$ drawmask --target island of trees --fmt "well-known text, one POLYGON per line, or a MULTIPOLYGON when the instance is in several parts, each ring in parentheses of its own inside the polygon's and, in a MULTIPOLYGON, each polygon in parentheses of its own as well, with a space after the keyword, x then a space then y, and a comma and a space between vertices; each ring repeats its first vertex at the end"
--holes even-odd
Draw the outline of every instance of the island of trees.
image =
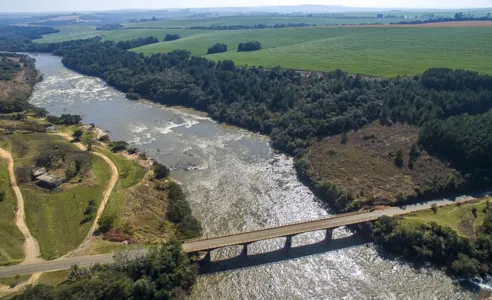
POLYGON ((257 41, 249 41, 251 42, 239 43, 237 51, 239 52, 252 51, 256 51, 261 49, 261 43, 257 41))
POLYGON ((218 53, 227 52, 228 48, 227 44, 217 43, 212 46, 208 48, 207 53, 207 54, 211 54, 218 53))
POLYGON ((164 41, 171 41, 180 39, 180 36, 177 34, 166 34, 164 38, 164 41))

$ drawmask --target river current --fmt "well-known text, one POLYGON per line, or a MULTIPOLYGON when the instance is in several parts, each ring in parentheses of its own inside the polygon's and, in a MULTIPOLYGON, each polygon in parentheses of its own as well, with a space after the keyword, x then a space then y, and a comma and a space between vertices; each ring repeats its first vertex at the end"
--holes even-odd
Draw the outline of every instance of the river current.
MULTIPOLYGON (((37 67, 45 78, 36 87, 30 103, 46 108, 53 116, 66 113, 83 115, 83 123, 91 123, 108 132, 113 140, 126 140, 160 162, 172 167, 172 176, 182 183, 194 214, 202 224, 205 236, 221 235, 325 217, 330 214, 315 197, 296 177, 292 159, 272 150, 266 137, 233 127, 218 124, 204 115, 191 110, 171 108, 145 101, 129 101, 121 93, 108 86, 100 79, 81 75, 65 68, 58 57, 42 54, 33 54, 37 67)), ((234 260, 241 250, 235 247, 214 251, 212 255, 212 268, 200 276, 192 294, 192 299, 437 299, 476 299, 478 295, 462 289, 442 272, 431 268, 415 269, 400 260, 381 257, 372 243, 367 243, 347 229, 339 228, 333 234, 334 239, 329 246, 322 244, 324 232, 304 234, 294 237, 292 253, 287 254, 280 251, 286 239, 258 242, 248 246, 248 253, 255 255, 249 258, 234 260), (219 264, 215 261, 226 259, 226 263, 219 264)))

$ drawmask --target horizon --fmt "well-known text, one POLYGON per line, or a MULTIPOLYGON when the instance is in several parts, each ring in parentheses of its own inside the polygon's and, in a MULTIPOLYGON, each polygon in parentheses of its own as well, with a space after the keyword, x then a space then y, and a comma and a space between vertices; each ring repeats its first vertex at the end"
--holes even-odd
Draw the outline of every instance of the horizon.
POLYGON ((350 0, 342 2, 334 1, 330 3, 316 3, 317 0, 311 2, 303 3, 303 0, 288 0, 281 3, 277 3, 278 0, 269 0, 256 4, 260 0, 255 0, 249 1, 247 5, 243 5, 242 1, 232 4, 228 1, 222 5, 218 5, 224 0, 219 0, 209 1, 210 5, 192 5, 198 0, 185 0, 181 6, 166 7, 164 2, 153 0, 144 0, 141 7, 128 6, 129 0, 118 1, 114 0, 107 1, 102 5, 91 5, 92 2, 98 2, 98 0, 87 0, 84 4, 72 7, 66 7, 66 5, 55 5, 55 9, 50 9, 45 7, 54 7, 52 1, 58 0, 41 0, 31 4, 31 0, 20 0, 14 3, 10 3, 3 7, 6 10, 0 11, 1 14, 44 13, 75 13, 102 12, 133 11, 163 10, 202 9, 231 9, 229 10, 239 9, 243 10, 248 8, 257 9, 300 7, 316 6, 321 7, 339 9, 347 9, 355 12, 358 9, 365 11, 369 10, 374 11, 378 10, 382 11, 395 10, 455 10, 492 9, 492 7, 488 1, 480 0, 474 0, 468 1, 468 5, 464 5, 461 1, 453 0, 445 1, 441 0, 427 1, 421 0, 411 1, 405 0, 395 1, 394 6, 387 6, 381 5, 380 0, 372 1, 364 0, 360 1, 350 0), (352 1, 362 5, 352 5, 352 1), (31 7, 32 9, 25 10, 24 7, 31 7), (107 2, 114 2, 111 4, 107 5, 107 2), (164 5, 165 6, 158 6, 154 4, 164 5), (16 9, 21 6, 23 9, 16 9))

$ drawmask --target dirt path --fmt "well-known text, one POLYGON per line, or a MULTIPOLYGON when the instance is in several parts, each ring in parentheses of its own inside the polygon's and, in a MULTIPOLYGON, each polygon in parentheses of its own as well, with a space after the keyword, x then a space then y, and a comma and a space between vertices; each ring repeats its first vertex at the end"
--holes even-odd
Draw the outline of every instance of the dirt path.
POLYGON ((24 248, 25 257, 22 264, 35 263, 41 261, 40 254, 40 250, 39 245, 37 241, 31 234, 26 224, 25 219, 24 200, 20 190, 17 184, 14 169, 14 162, 11 153, 1 148, 0 149, 0 157, 6 159, 8 163, 8 169, 10 180, 11 186, 15 194, 17 201, 16 224, 19 229, 22 233, 24 237, 25 241, 23 246, 24 248))
POLYGON ((14 288, 10 288, 9 286, 4 285, 0 285, 0 296, 7 295, 21 291, 26 286, 35 284, 39 279, 42 274, 43 273, 35 273, 31 275, 31 276, 28 280, 15 286, 14 288))
MULTIPOLYGON (((98 222, 104 211, 106 204, 110 197, 115 185, 119 178, 118 170, 115 164, 106 156, 100 153, 94 152, 90 152, 93 154, 102 158, 110 167, 112 172, 110 181, 104 193, 103 198, 101 202, 93 223, 89 231, 85 240, 81 244, 78 248, 85 246, 90 240, 98 225, 98 222)), ((87 148, 83 144, 79 143, 72 143, 76 146, 83 151, 87 151, 87 148)), ((56 133, 56 134, 65 138, 65 139, 72 140, 72 138, 69 134, 65 133, 56 133)), ((67 253, 64 257, 69 254, 71 253, 67 253)))

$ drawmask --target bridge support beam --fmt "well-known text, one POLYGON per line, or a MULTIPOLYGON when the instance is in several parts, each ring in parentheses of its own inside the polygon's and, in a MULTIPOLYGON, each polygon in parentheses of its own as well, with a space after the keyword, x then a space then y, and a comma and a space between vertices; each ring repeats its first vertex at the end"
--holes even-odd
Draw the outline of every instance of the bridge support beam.
POLYGON ((333 229, 326 229, 325 241, 328 243, 330 243, 332 239, 333 235, 333 229))
POLYGON ((248 245, 251 243, 246 243, 241 245, 243 245, 243 247, 242 251, 240 255, 243 256, 247 256, 248 254, 248 245))
POLYGON ((286 236, 286 241, 284 247, 286 249, 290 249, 292 246, 292 238, 295 236, 293 235, 288 235, 290 236, 286 236))

